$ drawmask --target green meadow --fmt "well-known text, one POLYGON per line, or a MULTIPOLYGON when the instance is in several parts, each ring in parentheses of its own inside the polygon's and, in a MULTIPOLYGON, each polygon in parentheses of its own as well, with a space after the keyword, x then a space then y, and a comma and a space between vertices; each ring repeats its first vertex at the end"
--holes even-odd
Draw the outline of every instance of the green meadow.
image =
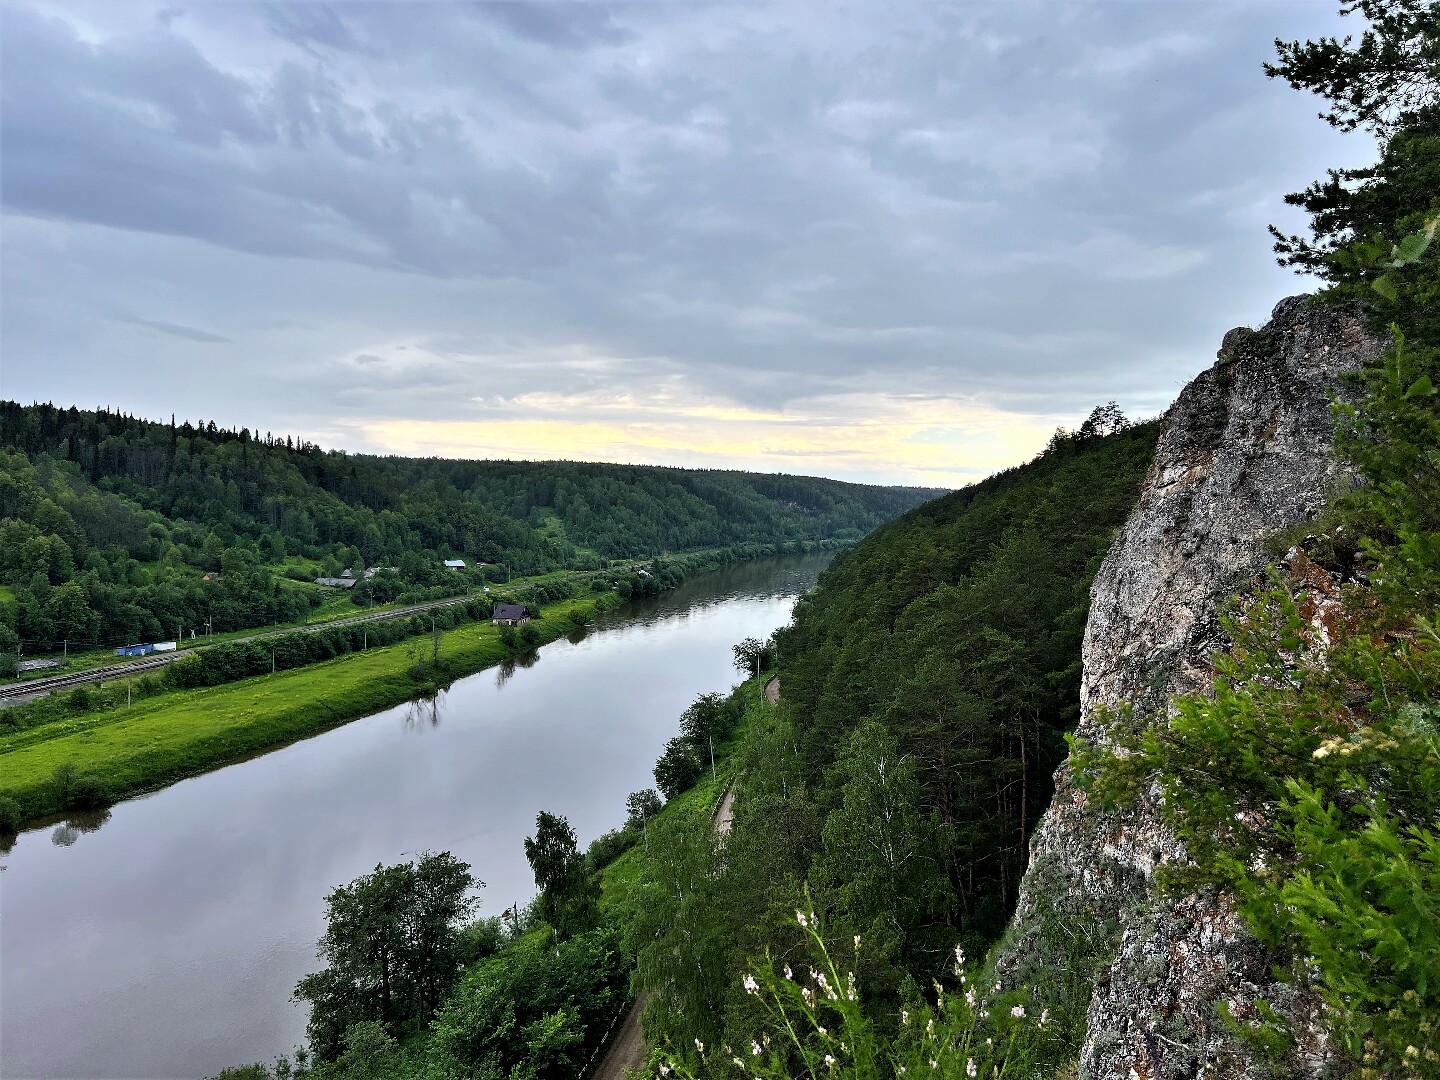
MULTIPOLYGON (((109 711, 39 726, 0 738, 0 796, 15 799, 23 819, 30 820, 66 809, 55 771, 69 765, 77 778, 94 779, 111 799, 124 797, 300 739, 431 692, 462 676, 502 662, 529 648, 507 646, 492 625, 471 623, 441 635, 437 657, 427 636, 291 670, 214 687, 170 692, 109 711)), ((583 626, 616 600, 613 593, 556 602, 532 623, 543 644, 583 626)))

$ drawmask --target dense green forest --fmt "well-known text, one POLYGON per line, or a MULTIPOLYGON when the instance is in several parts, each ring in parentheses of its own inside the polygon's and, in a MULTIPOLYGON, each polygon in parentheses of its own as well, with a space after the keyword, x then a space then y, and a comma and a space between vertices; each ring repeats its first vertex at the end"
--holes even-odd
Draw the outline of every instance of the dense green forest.
POLYGON ((1039 459, 915 509, 840 555, 768 646, 763 661, 779 664, 784 704, 748 731, 740 748, 734 824, 720 855, 703 822, 667 822, 651 834, 648 878, 638 892, 629 939, 637 954, 639 984, 651 994, 646 1028, 656 1045, 747 1044, 755 1019, 740 979, 766 947, 787 956, 802 945, 795 909, 817 912, 840 942, 858 935, 867 943, 860 974, 871 1004, 893 1003, 948 971, 956 944, 981 953, 1003 930, 1025 862, 1028 837, 1051 795, 1051 773, 1065 755, 1064 733, 1078 718, 1079 658, 1090 582, 1115 533, 1131 511, 1153 453, 1157 424, 1129 425, 1109 406, 1075 433, 1059 432, 1039 459), (709 872, 723 856, 725 875, 709 872))
POLYGON ((227 630, 298 619, 321 597, 312 579, 350 571, 362 581, 350 594, 359 604, 430 595, 433 590, 555 570, 597 568, 614 559, 751 544, 792 546, 823 539, 854 539, 935 493, 930 489, 874 487, 806 477, 565 462, 478 462, 353 455, 208 424, 153 423, 112 412, 0 403, 0 651, 12 654, 22 639, 29 654, 65 642, 109 644, 174 636, 188 626, 227 630), (457 575, 440 565, 444 559, 464 559, 469 569, 457 575), (365 581, 366 568, 385 570, 365 581))

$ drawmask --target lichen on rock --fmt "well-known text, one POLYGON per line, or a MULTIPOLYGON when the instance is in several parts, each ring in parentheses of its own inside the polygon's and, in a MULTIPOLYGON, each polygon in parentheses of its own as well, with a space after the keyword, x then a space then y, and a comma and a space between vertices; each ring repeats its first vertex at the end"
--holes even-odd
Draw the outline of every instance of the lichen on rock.
MULTIPOLYGON (((1216 363, 1187 385, 1166 415, 1155 458, 1137 506, 1095 577, 1083 648, 1081 738, 1104 746, 1108 716, 1141 726, 1163 720, 1174 695, 1206 690, 1212 677, 1211 657, 1226 645, 1220 617, 1228 598, 1250 586, 1273 561, 1266 542, 1278 531, 1317 515, 1344 474, 1333 452, 1332 399, 1344 392, 1340 376, 1379 356, 1385 346, 1355 313, 1294 296, 1278 303, 1264 328, 1227 332, 1216 363)), ((1153 888, 1156 866, 1185 858, 1184 850, 1149 802, 1117 812, 1097 811, 1065 765, 1057 772, 1055 798, 1037 830, 1016 914, 998 955, 1005 981, 1058 986, 1052 974, 1062 964, 1083 978, 1091 991, 1080 1075, 1093 1078, 1165 1078, 1258 1075, 1220 1016, 1219 1005, 1243 1017, 1261 997, 1299 1022, 1303 1034, 1312 1005, 1273 981, 1264 954, 1224 899, 1211 894, 1166 899, 1153 888)), ((1290 1070, 1296 1076, 1311 1074, 1325 1062, 1324 1037, 1311 1030, 1290 1070)))

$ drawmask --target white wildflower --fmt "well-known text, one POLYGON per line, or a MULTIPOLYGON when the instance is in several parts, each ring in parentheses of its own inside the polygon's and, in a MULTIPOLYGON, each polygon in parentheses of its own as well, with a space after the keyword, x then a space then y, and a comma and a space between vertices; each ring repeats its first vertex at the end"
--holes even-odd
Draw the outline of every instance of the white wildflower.
POLYGON ((743 1072, 745 1067, 743 1061, 738 1057, 732 1057, 733 1064, 734 1062, 743 1072))
POLYGON ((994 986, 994 991, 998 993, 1002 990, 1002 985, 1000 981, 997 981, 994 986))
POLYGON ((762 1049, 760 1043, 752 1040, 752 1056, 760 1056, 762 1049))
POLYGON ((930 1065, 933 1070, 938 1068, 938 1061, 935 1059, 930 1059, 930 1065))
POLYGON ((749 994, 754 995, 758 994, 758 984, 753 975, 747 974, 742 981, 742 985, 745 991, 749 994))
POLYGON ((813 1007, 815 1003, 815 995, 813 990, 808 987, 802 987, 802 995, 807 1004, 813 1007))
POLYGON ((966 1071, 966 1076, 972 1078, 977 1077, 978 1069, 973 1058, 967 1058, 966 1071))
POLYGON ((704 1044, 697 1037, 694 1041, 697 1051, 703 1054, 704 1050, 704 1044))
POLYGON ((783 968, 785 980, 793 980, 793 973, 791 967, 787 964, 783 968))
POLYGON ((1023 1005, 1016 1004, 1010 1011, 1013 1018, 1019 1019, 1025 1017, 1025 1010, 1023 1005))
POLYGON ((669 1065, 662 1063, 659 1067, 659 1071, 662 1076, 668 1076, 671 1071, 669 1065))
POLYGON ((836 1060, 833 1055, 827 1054, 824 1059, 827 1066, 833 1069, 836 1063, 836 1060))
POLYGON ((847 999, 853 1002, 857 1000, 857 991, 855 973, 851 972, 847 974, 847 999))
POLYGON ((965 999, 968 1006, 973 1009, 976 1005, 977 1001, 977 996, 975 991, 972 987, 966 990, 965 999))
POLYGON ((858 952, 860 948, 861 942, 861 938, 859 934, 855 934, 853 939, 854 947, 855 951, 858 952))
POLYGON ((902 1009, 901 1019, 903 1025, 908 1025, 910 1016, 908 1010, 902 1009))
POLYGON ((796 912, 796 918, 799 925, 803 928, 809 927, 806 915, 801 911, 797 909, 796 912))
POLYGON ((817 1025, 817 1030, 819 1034, 823 1037, 828 1035, 828 1031, 824 1026, 817 1025))
POLYGON ((933 1036, 934 1030, 934 1019, 932 1018, 927 1021, 926 1034, 933 1036))
POLYGON ((1042 1010, 1039 1020, 1039 1026, 1043 1028, 1048 1022, 1049 1018, 1048 1007, 1042 1010))

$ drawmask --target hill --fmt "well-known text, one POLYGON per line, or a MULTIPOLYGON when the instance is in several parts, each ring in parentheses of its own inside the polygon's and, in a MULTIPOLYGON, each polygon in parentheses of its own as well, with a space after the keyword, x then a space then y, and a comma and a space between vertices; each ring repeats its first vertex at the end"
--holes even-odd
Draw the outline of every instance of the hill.
POLYGON ((174 635, 177 625, 229 630, 295 619, 321 599, 314 578, 351 572, 363 582, 349 594, 362 605, 442 586, 606 565, 608 561, 711 548, 800 546, 819 541, 852 540, 936 493, 933 489, 870 486, 810 477, 573 462, 460 461, 355 455, 209 424, 153 422, 112 412, 0 402, 0 582, 9 590, 0 606, 0 622, 34 648, 61 641, 109 644, 174 635), (447 558, 467 561, 467 572, 456 576, 440 565, 447 558), (364 571, 392 567, 366 582, 364 571))

